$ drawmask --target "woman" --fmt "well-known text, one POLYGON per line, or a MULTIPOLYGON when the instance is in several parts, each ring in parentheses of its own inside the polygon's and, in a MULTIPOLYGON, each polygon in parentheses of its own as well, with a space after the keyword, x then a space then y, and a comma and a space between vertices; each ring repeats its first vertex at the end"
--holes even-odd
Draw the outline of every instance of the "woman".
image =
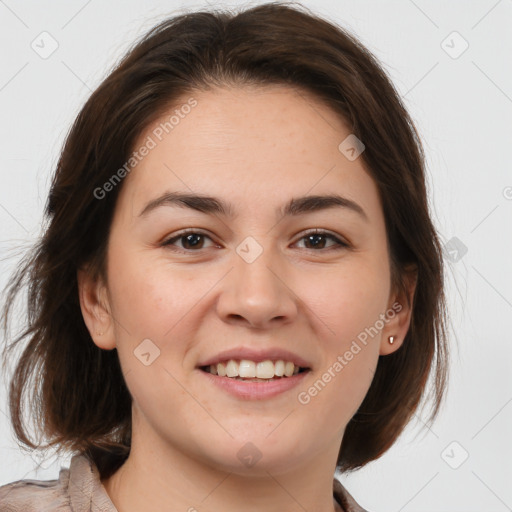
POLYGON ((56 481, 16 481, 0 488, 0 510, 95 510, 128 512, 144 510, 365 511, 333 475, 358 469, 387 452, 419 406, 429 375, 434 377, 432 421, 438 413, 446 387, 447 357, 441 247, 428 212, 422 147, 413 124, 392 85, 377 61, 354 37, 299 5, 268 3, 237 13, 198 12, 169 18, 139 41, 84 105, 67 138, 53 180, 46 210, 50 225, 13 279, 6 295, 5 320, 25 279, 29 285, 29 325, 11 346, 29 338, 10 384, 10 409, 18 440, 34 448, 22 419, 22 394, 32 374, 39 378, 32 405, 39 431, 47 435, 51 446, 74 453, 69 469, 63 467, 56 481))

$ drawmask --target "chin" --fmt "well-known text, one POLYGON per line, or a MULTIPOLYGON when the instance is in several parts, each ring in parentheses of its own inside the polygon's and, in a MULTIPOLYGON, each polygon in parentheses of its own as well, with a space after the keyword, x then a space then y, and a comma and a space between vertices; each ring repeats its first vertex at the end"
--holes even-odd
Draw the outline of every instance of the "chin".
MULTIPOLYGON (((301 462, 306 463, 307 456, 304 452, 304 442, 292 442, 289 436, 277 435, 277 431, 269 435, 267 429, 255 432, 252 437, 249 433, 240 440, 230 438, 229 442, 223 445, 223 450, 209 456, 209 464, 228 472, 241 475, 265 476, 288 472, 296 465, 300 466, 301 462)), ((206 450, 211 450, 211 445, 205 447, 206 450)), ((221 446, 220 442, 217 446, 221 446)))

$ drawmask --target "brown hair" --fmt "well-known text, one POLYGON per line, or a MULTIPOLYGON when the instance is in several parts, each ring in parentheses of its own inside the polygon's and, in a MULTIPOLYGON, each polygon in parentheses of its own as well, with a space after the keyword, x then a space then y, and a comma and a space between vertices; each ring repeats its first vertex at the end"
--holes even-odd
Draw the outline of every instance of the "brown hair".
POLYGON ((164 20, 138 41, 86 102, 69 132, 60 156, 45 209, 48 227, 8 282, 3 320, 6 334, 12 305, 24 283, 28 282, 27 325, 4 352, 4 356, 26 337, 29 341, 18 361, 9 387, 9 406, 17 440, 33 448, 40 448, 29 439, 24 428, 22 398, 31 377, 36 378, 29 397, 38 430, 50 440, 49 445, 85 453, 97 466, 103 479, 111 475, 128 457, 131 439, 131 398, 121 371, 117 351, 102 350, 93 343, 80 310, 76 270, 87 264, 92 276, 105 279, 105 260, 110 224, 122 182, 99 200, 94 193, 128 160, 136 142, 147 127, 185 94, 218 86, 285 84, 312 95, 336 111, 366 147, 360 157, 377 185, 383 208, 389 245, 392 285, 405 293, 405 273, 410 264, 417 269, 417 283, 410 327, 402 346, 391 355, 381 356, 371 385, 365 399, 347 426, 338 456, 339 471, 352 471, 381 456, 396 440, 417 409, 427 387, 427 378, 433 376, 431 422, 437 417, 447 384, 448 356, 442 250, 428 211, 423 151, 417 131, 389 78, 368 50, 356 38, 295 2, 272 2, 239 12, 206 11, 183 14, 164 20))

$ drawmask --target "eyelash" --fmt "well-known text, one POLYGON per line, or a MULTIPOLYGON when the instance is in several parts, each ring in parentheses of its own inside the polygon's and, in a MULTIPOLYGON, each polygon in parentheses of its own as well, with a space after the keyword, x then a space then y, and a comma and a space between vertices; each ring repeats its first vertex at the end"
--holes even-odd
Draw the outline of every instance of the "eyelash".
MULTIPOLYGON (((161 243, 161 246, 180 253, 188 254, 192 252, 199 252, 201 249, 196 250, 184 249, 173 247, 173 243, 184 237, 191 234, 197 234, 211 239, 211 237, 205 233, 194 229, 187 229, 161 243)), ((313 229, 303 234, 298 241, 301 241, 309 236, 316 235, 321 235, 336 241, 336 246, 317 250, 318 249, 307 249, 305 250, 316 252, 334 250, 338 250, 350 247, 349 244, 344 242, 329 232, 317 229, 313 229)))

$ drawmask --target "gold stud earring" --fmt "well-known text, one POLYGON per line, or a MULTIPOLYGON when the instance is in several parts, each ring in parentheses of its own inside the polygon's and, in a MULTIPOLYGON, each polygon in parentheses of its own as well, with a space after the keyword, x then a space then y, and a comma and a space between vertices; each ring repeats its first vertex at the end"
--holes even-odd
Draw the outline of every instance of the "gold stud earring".
POLYGON ((388 339, 389 343, 392 344, 394 343, 394 336, 390 336, 388 339))
POLYGON ((97 336, 98 335, 100 336, 104 334, 104 332, 97 332, 97 336))

